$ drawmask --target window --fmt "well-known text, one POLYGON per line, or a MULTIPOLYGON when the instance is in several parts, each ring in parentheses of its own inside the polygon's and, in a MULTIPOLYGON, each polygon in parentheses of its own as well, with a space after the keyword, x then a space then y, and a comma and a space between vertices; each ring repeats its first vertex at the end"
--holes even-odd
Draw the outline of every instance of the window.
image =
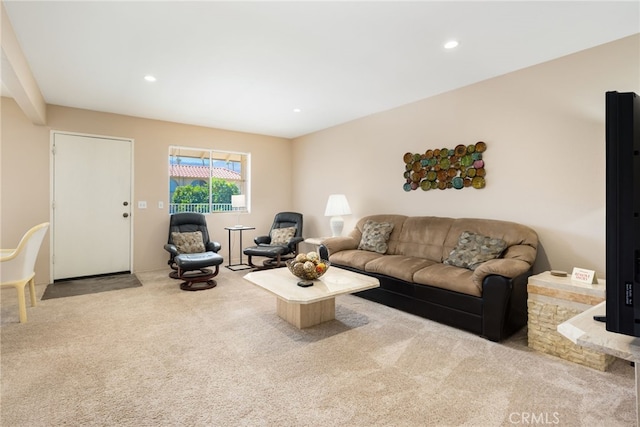
POLYGON ((249 186, 248 181, 250 162, 250 153, 229 152, 174 146, 170 146, 169 151, 169 213, 185 212, 209 213, 234 211, 239 212, 247 211, 249 204, 249 186), (245 195, 245 207, 232 207, 232 195, 245 195))

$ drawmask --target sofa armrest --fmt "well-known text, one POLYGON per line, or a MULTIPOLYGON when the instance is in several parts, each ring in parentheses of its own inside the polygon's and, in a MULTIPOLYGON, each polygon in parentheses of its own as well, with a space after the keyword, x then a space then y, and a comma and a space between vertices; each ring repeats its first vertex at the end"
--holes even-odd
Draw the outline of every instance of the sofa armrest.
POLYGON ((346 237, 341 236, 339 237, 332 237, 325 239, 322 243, 327 249, 329 254, 331 254, 345 250, 358 249, 359 241, 351 237, 345 236, 346 237))
POLYGON ((517 331, 527 324, 527 282, 531 271, 512 278, 491 274, 485 277, 483 281, 483 320, 482 335, 491 340, 497 342, 517 331))
POLYGON ((526 273, 530 270, 531 266, 528 262, 519 259, 509 258, 499 258, 484 262, 475 269, 472 278, 473 282, 482 290, 483 288, 482 284, 485 277, 489 275, 496 275, 503 276, 507 278, 514 278, 526 273))
POLYGON ((508 259, 515 259, 523 261, 527 263, 531 266, 533 265, 536 259, 537 253, 537 247, 526 244, 516 244, 518 245, 513 245, 506 249, 501 258, 508 259))

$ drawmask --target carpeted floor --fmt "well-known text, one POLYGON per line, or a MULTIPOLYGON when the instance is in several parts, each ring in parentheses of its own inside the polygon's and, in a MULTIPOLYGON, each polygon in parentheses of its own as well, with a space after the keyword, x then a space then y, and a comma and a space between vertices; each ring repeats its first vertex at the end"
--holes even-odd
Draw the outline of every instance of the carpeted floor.
POLYGON ((41 298, 43 300, 96 293, 142 286, 142 284, 134 274, 124 274, 120 273, 118 274, 108 275, 86 278, 57 281, 47 286, 41 298))
POLYGON ((601 372, 528 349, 525 329, 501 344, 350 295, 337 297, 336 320, 300 331, 277 317, 274 297, 241 278, 245 272, 220 271, 217 288, 198 292, 181 292, 178 281, 167 278, 168 271, 137 274, 144 286, 115 291, 38 301, 40 306, 28 309, 29 323, 18 324, 13 289, 2 289, 0 341, 1 425, 13 426, 349 426, 504 426, 546 424, 565 426, 629 426, 635 424, 635 388, 633 367, 618 360, 608 372, 601 372))

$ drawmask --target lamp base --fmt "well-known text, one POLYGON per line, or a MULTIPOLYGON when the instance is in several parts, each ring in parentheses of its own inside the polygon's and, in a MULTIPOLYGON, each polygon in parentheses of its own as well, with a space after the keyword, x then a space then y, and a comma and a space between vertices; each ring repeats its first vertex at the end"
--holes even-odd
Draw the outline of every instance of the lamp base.
POLYGON ((336 237, 341 236, 344 224, 344 219, 340 216, 333 216, 330 220, 330 226, 332 233, 332 237, 336 237))

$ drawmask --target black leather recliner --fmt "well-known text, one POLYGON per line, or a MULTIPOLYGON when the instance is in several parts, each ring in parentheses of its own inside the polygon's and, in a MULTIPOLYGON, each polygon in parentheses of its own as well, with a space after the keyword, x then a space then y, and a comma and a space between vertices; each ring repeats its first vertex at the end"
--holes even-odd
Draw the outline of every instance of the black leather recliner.
POLYGON ((177 232, 179 233, 201 231, 202 235, 202 239, 205 246, 205 251, 210 251, 216 253, 221 249, 220 243, 210 241, 205 216, 199 213, 186 212, 184 213, 176 213, 171 215, 168 236, 168 243, 163 247, 171 254, 168 263, 172 269, 177 270, 177 266, 175 262, 175 258, 179 253, 177 248, 172 239, 172 233, 177 232))
POLYGON ((194 291, 208 289, 215 287, 217 282, 213 279, 219 273, 219 265, 223 263, 223 258, 216 253, 221 249, 220 243, 210 241, 205 216, 199 213, 175 213, 170 218, 168 242, 164 247, 170 254, 169 266, 174 270, 168 275, 173 278, 183 280, 180 286, 181 290, 194 291), (195 232, 200 232, 201 236, 197 234, 191 234, 195 232))
POLYGON ((253 239, 257 246, 245 248, 243 253, 248 256, 248 263, 251 267, 258 268, 267 268, 284 266, 284 261, 295 257, 298 253, 298 244, 304 240, 302 236, 303 228, 303 214, 295 212, 279 212, 275 217, 270 231, 268 235, 258 236, 253 239), (272 241, 272 237, 274 230, 281 229, 291 227, 295 227, 295 234, 286 243, 276 244, 272 241), (256 266, 251 259, 255 256, 269 258, 263 262, 263 266, 256 266))

